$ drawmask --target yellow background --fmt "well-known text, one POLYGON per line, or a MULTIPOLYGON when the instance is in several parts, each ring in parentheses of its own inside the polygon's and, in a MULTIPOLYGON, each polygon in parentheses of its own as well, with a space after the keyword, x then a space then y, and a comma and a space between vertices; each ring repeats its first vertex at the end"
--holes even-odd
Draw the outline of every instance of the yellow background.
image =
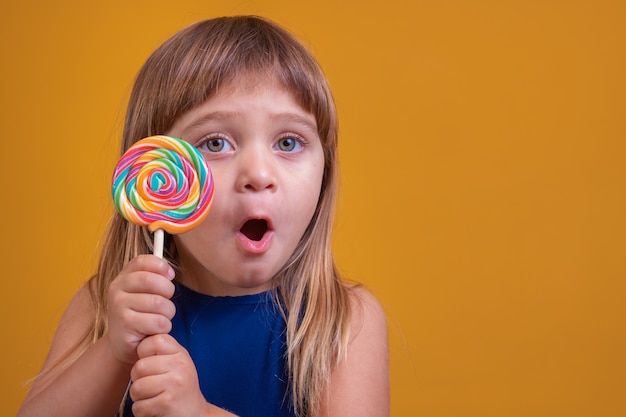
POLYGON ((24 382, 38 372, 60 314, 71 296, 92 271, 102 230, 110 213, 109 180, 117 155, 121 119, 132 79, 150 52, 168 36, 195 20, 226 14, 252 13, 267 16, 290 28, 308 45, 324 66, 337 99, 341 125, 342 191, 335 244, 338 261, 345 275, 365 283, 383 302, 390 320, 392 416, 626 416, 626 56, 626 1, 400 1, 392 0, 332 1, 146 1, 3 1, 0 16, 0 119, 2 131, 2 249, 0 374, 2 379, 0 415, 13 415, 26 392, 24 382))

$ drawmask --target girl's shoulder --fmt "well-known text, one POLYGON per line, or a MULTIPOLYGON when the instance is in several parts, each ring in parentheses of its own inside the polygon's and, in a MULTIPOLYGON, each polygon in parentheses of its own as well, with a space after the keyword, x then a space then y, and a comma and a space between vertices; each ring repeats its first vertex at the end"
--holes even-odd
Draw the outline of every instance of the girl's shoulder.
POLYGON ((76 346, 79 341, 83 339, 93 326, 93 322, 95 317, 95 308, 88 282, 80 287, 71 300, 61 318, 56 330, 46 363, 44 369, 49 364, 54 363, 59 359, 64 356, 76 346))
POLYGON ((26 401, 35 396, 53 382, 57 375, 51 371, 66 359, 71 357, 71 354, 85 337, 92 325, 95 314, 95 310, 88 283, 80 287, 69 303, 60 320, 56 330, 47 356, 42 367, 42 373, 36 378, 32 387, 27 396, 26 401))
POLYGON ((371 292, 361 285, 356 285, 348 288, 348 294, 352 313, 351 324, 351 338, 357 337, 359 331, 365 327, 367 330, 374 331, 386 334, 387 330, 387 324, 386 317, 383 306, 380 302, 371 292))
POLYGON ((92 325, 95 314, 95 308, 90 288, 90 281, 80 287, 69 303, 59 323, 55 337, 62 340, 80 338, 92 325))
POLYGON ((336 366, 331 376, 328 402, 321 412, 322 417, 346 415, 357 415, 365 417, 389 416, 389 374, 387 322, 383 307, 373 294, 361 286, 353 286, 348 291, 351 307, 350 333, 346 354, 336 366))

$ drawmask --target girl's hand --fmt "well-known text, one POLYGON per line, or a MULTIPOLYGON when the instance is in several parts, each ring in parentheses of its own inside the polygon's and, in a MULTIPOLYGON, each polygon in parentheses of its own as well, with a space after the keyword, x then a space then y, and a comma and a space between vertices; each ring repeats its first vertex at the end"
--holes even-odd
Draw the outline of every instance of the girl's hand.
POLYGON ((108 325, 107 333, 102 338, 106 338, 114 357, 121 362, 131 365, 135 363, 138 357, 137 352, 137 346, 147 336, 158 334, 167 333, 171 330, 171 320, 175 313, 175 307, 170 299, 174 293, 175 288, 171 281, 174 276, 174 271, 166 261, 152 255, 140 255, 127 264, 111 284, 109 290, 108 325))
POLYGON ((133 412, 136 417, 175 417, 200 416, 207 415, 210 406, 204 398, 199 387, 197 372, 194 364, 188 353, 172 336, 165 334, 146 337, 138 346, 137 351, 139 358, 131 372, 132 384, 130 390, 130 396, 134 401, 133 412))

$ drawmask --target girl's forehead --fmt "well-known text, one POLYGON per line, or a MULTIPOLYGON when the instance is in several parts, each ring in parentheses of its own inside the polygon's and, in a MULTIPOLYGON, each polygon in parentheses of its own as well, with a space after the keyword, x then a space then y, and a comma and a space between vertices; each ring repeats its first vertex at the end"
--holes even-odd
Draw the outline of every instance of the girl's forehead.
MULTIPOLYGON (((284 119, 289 115, 289 120, 293 121, 297 120, 314 134, 319 135, 316 116, 304 108, 292 91, 275 79, 254 77, 236 77, 218 87, 209 98, 179 115, 170 129, 181 129, 185 131, 195 128, 209 122, 241 119, 243 117, 253 117, 265 115, 276 120, 284 119)), ((179 132, 179 135, 183 133, 189 134, 189 132, 179 132)))
POLYGON ((270 92, 279 92, 288 95, 299 108, 306 113, 312 113, 305 108, 299 98, 299 94, 292 88, 279 81, 278 77, 271 74, 260 74, 252 73, 248 74, 237 75, 219 86, 205 103, 209 101, 213 101, 223 99, 232 99, 242 95, 248 96, 261 93, 270 92))
POLYGON ((256 71, 258 72, 245 72, 236 74, 218 85, 218 87, 213 96, 222 95, 228 95, 245 92, 256 92, 266 90, 283 90, 295 96, 294 92, 289 89, 285 84, 279 81, 279 77, 271 72, 270 71, 264 72, 256 71))

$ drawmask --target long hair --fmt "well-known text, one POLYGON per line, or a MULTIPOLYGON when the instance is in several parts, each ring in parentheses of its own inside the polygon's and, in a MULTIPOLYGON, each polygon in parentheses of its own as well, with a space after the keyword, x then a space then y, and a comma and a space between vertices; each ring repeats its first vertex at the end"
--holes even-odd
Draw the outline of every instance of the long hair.
MULTIPOLYGON (((323 401, 332 368, 341 359, 347 348, 350 311, 346 286, 341 281, 331 252, 331 234, 337 190, 337 146, 338 132, 335 105, 326 79, 316 60, 294 36, 275 24, 259 17, 243 16, 218 18, 200 22, 183 29, 160 46, 148 59, 138 74, 129 101, 123 133, 122 152, 141 138, 166 132, 182 114, 209 99, 225 86, 241 77, 252 76, 268 77, 290 91, 301 106, 315 117, 324 153, 324 168, 320 197, 313 217, 290 259, 274 278, 279 300, 287 325, 287 355, 292 405, 299 415, 316 416, 323 401)), ((106 332, 107 297, 109 285, 126 263, 138 255, 151 251, 151 238, 146 228, 130 224, 115 213, 109 225, 97 272, 89 283, 96 311, 93 329, 83 342, 83 350, 106 332)), ((166 241, 166 258, 176 264, 176 248, 172 238, 166 241)))

